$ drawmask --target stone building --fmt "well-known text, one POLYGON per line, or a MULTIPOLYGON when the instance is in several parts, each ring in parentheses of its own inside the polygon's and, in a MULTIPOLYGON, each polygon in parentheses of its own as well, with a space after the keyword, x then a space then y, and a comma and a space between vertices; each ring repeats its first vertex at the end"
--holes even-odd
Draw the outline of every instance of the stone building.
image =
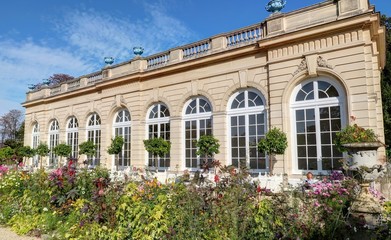
MULTIPOLYGON (((200 159, 195 153, 196 149, 194 141, 204 134, 212 134, 221 142, 220 153, 215 156, 223 165, 237 165, 242 161, 254 172, 269 172, 269 157, 257 152, 256 144, 271 127, 281 128, 287 135, 290 144, 284 155, 275 157, 274 172, 295 175, 310 171, 317 173, 325 173, 339 167, 338 160, 344 156, 333 145, 334 134, 348 124, 353 115, 357 124, 373 130, 384 140, 382 105, 380 85, 380 74, 385 62, 385 28, 380 26, 380 16, 367 0, 340 0, 336 1, 326 1, 288 13, 274 13, 260 23, 145 57, 137 56, 129 61, 114 65, 108 65, 100 71, 83 76, 59 85, 47 86, 30 91, 23 105, 26 109, 25 144, 36 147, 39 142, 45 142, 51 147, 64 141, 72 146, 74 156, 78 156, 78 144, 90 140, 99 146, 99 153, 90 160, 91 165, 99 164, 110 168, 114 167, 114 156, 108 154, 107 149, 115 135, 122 135, 125 140, 123 151, 119 158, 120 168, 153 166, 152 157, 144 150, 143 139, 159 136, 171 141, 171 151, 167 156, 157 159, 159 169, 169 171, 199 168, 200 159)), ((53 165, 57 157, 51 153, 46 160, 46 165, 53 165)))

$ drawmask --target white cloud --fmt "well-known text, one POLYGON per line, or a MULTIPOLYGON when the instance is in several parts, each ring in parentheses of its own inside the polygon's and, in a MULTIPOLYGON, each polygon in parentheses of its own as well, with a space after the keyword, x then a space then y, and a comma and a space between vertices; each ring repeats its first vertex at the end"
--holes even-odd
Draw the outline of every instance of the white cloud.
POLYGON ((133 46, 142 46, 145 50, 144 56, 157 53, 190 42, 193 35, 182 22, 166 14, 163 7, 143 2, 144 14, 143 18, 131 21, 126 18, 120 18, 93 10, 73 10, 66 13, 63 19, 56 19, 56 35, 51 35, 49 39, 36 37, 20 41, 2 36, 0 36, 0 115, 14 108, 21 109, 20 103, 24 102, 29 83, 38 83, 56 73, 65 73, 77 77, 95 71, 104 65, 103 60, 105 56, 113 56, 117 63, 133 58, 133 46), (55 42, 57 46, 48 44, 55 42), (57 37, 62 39, 53 40, 57 37))
POLYGON ((25 100, 25 94, 28 89, 28 84, 41 82, 43 79, 48 77, 55 73, 66 73, 77 76, 81 74, 93 70, 92 66, 85 62, 82 57, 73 54, 65 50, 52 48, 36 44, 30 40, 20 43, 10 40, 5 41, 0 41, 0 86, 0 105, 1 107, 0 112, 7 112, 14 108, 20 107, 20 103, 25 100))
POLYGON ((146 17, 132 21, 126 19, 116 18, 110 15, 92 10, 84 11, 77 10, 69 12, 63 23, 58 24, 57 28, 63 32, 63 37, 74 47, 85 54, 90 56, 97 62, 102 62, 104 56, 111 56, 115 58, 117 63, 123 61, 133 58, 133 46, 142 46, 145 50, 144 56, 157 53, 188 42, 192 35, 191 31, 187 29, 185 25, 175 18, 168 16, 160 6, 144 4, 146 17))

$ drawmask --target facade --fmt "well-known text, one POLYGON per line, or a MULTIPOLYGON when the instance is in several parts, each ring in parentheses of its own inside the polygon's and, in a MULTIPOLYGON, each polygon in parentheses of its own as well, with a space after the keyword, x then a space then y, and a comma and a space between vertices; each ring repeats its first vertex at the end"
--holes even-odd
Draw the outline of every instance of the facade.
MULTIPOLYGON (((360 126, 373 129, 384 140, 382 105, 380 85, 380 74, 385 62, 385 29, 380 26, 380 16, 367 0, 340 0, 324 2, 288 13, 275 13, 260 23, 146 57, 137 57, 127 62, 104 67, 101 71, 89 74, 60 85, 43 87, 29 92, 23 105, 26 109, 25 145, 36 146, 40 142, 46 142, 51 148, 62 142, 72 145, 72 156, 78 156, 78 144, 91 139, 98 147, 98 153, 89 159, 91 165, 99 164, 112 169, 115 159, 106 152, 113 137, 119 135, 125 138, 124 148, 118 159, 119 168, 157 166, 162 170, 174 171, 187 169, 193 171, 199 168, 201 159, 195 154, 196 148, 194 140, 205 134, 212 134, 221 141, 220 153, 215 156, 223 165, 237 165, 245 163, 254 173, 270 171, 269 157, 257 151, 256 144, 270 128, 277 127, 287 133, 289 144, 285 154, 274 159, 274 172, 295 175, 311 171, 315 173, 326 173, 339 167, 339 160, 344 156, 333 146, 333 138, 338 131, 349 123, 351 115, 360 126), (171 152, 164 157, 154 158, 145 151, 143 140, 159 136, 171 142, 171 152)), ((56 163, 56 155, 50 154, 46 161, 48 165, 56 163)), ((385 149, 379 149, 381 159, 385 149)))

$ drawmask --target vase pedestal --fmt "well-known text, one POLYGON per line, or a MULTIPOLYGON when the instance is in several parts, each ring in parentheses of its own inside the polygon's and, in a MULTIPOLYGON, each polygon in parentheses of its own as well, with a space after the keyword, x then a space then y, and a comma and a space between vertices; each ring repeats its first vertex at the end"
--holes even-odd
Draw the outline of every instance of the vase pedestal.
POLYGON ((351 210, 351 217, 352 217, 361 224, 366 225, 370 228, 376 227, 380 225, 379 219, 380 217, 382 208, 380 203, 369 191, 369 183, 360 184, 361 190, 356 200, 352 203, 351 210))

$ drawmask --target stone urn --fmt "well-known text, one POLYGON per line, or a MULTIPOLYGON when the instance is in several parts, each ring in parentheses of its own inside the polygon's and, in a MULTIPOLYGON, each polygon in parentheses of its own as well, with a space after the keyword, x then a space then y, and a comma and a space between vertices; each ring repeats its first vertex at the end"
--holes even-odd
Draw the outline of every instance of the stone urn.
POLYGON ((265 7, 266 11, 271 12, 272 14, 280 12, 285 6, 286 5, 286 1, 284 0, 270 0, 266 6, 265 7))
POLYGON ((351 169, 354 169, 359 167, 362 166, 366 167, 371 168, 376 165, 378 165, 377 156, 377 149, 382 146, 384 146, 379 142, 363 142, 361 143, 353 143, 343 144, 342 146, 347 149, 347 151, 350 157, 350 161, 351 169))
POLYGON ((139 46, 137 47, 133 47, 133 52, 136 56, 137 57, 141 57, 141 56, 143 53, 144 52, 144 48, 139 46))
POLYGON ((109 66, 112 64, 113 64, 114 60, 114 58, 112 57, 106 57, 105 56, 104 61, 108 67, 109 66))

